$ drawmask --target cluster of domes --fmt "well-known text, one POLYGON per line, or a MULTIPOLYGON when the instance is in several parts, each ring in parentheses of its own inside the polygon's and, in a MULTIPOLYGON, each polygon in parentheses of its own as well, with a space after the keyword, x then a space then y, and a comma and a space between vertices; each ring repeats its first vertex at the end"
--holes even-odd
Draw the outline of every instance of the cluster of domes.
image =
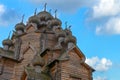
MULTIPOLYGON (((41 27, 45 27, 44 26, 46 27, 47 25, 51 27, 52 29, 53 27, 53 31, 54 31, 57 38, 62 37, 66 38, 64 40, 65 43, 71 42, 76 43, 76 39, 73 35, 72 37, 72 32, 68 29, 63 30, 61 27, 62 23, 61 20, 56 17, 56 13, 57 9, 55 12, 55 17, 52 16, 51 13, 50 13, 45 10, 41 12, 40 11, 37 15, 35 10, 35 14, 28 19, 28 24, 31 23, 35 23, 36 24, 38 29, 41 27), (54 29, 59 29, 57 31, 54 29)), ((23 22, 23 19, 24 15, 22 18, 22 21, 19 23, 15 25, 15 29, 16 31, 15 35, 20 35, 24 33, 26 28, 26 26, 23 22)), ((6 45, 11 46, 12 45, 12 41, 9 39, 7 39, 3 41, 3 45, 6 45)))
POLYGON ((55 26, 59 26, 57 25, 61 26, 62 23, 61 20, 60 21, 57 17, 56 19, 56 15, 54 18, 49 12, 45 11, 41 11, 43 12, 39 12, 37 15, 36 12, 35 12, 34 16, 31 16, 28 21, 30 23, 35 23, 39 26, 48 26, 46 25, 55 26))
MULTIPOLYGON (((39 12, 36 16, 36 14, 33 16, 29 18, 29 22, 40 24, 41 22, 41 25, 43 20, 43 24, 50 25, 51 27, 56 26, 62 27, 61 26, 62 23, 61 20, 56 17, 56 14, 54 18, 50 13, 46 11, 41 11, 43 12, 39 12), (45 22, 46 22, 46 23, 45 24, 45 22)), ((66 43, 71 42, 76 43, 76 39, 73 35, 72 37, 72 32, 68 29, 63 30, 61 29, 57 30, 59 31, 55 31, 55 34, 57 38, 61 37, 65 37, 65 41, 66 43)))

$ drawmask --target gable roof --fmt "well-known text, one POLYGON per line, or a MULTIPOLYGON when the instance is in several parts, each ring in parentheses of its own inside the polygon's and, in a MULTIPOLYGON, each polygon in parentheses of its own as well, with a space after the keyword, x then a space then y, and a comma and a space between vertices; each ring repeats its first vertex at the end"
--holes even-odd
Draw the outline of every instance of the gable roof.
MULTIPOLYGON (((82 51, 77 47, 79 46, 74 45, 73 49, 72 47, 70 51, 73 50, 74 50, 77 55, 81 58, 81 64, 86 67, 86 68, 91 70, 93 73, 95 70, 93 68, 86 63, 85 62, 86 58, 82 51)), ((58 60, 68 60, 69 56, 66 55, 69 53, 65 53, 61 54, 61 55, 58 60)))
POLYGON ((78 53, 77 54, 82 60, 82 62, 85 62, 86 58, 82 51, 79 49, 77 45, 74 45, 76 46, 72 49, 76 52, 74 53, 78 53))
POLYGON ((85 56, 80 49, 76 46, 73 48, 78 55, 82 58, 82 63, 81 64, 87 68, 92 70, 93 73, 95 70, 96 69, 94 69, 86 63, 85 64, 86 57, 85 56))
POLYGON ((94 69, 86 63, 82 63, 82 65, 86 67, 87 69, 91 69, 92 73, 93 72, 96 70, 94 69))
POLYGON ((70 51, 74 50, 77 55, 81 58, 81 63, 85 62, 86 59, 84 54, 82 52, 77 46, 78 45, 73 45, 70 49, 62 53, 59 57, 59 59, 63 60, 63 58, 67 59, 69 57, 68 54, 70 51))

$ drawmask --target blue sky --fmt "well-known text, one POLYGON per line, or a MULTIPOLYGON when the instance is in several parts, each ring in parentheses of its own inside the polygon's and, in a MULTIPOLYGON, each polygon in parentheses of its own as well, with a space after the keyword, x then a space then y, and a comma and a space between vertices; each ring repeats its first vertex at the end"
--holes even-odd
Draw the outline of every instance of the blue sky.
POLYGON ((86 56, 87 57, 86 62, 94 68, 96 69, 96 71, 93 76, 94 76, 94 80, 119 80, 120 72, 120 46, 119 48, 120 42, 120 1, 118 0, 89 0, 89 3, 88 0, 11 0, 0 0, 0 46, 2 46, 2 40, 6 39, 7 38, 10 31, 14 30, 14 26, 19 22, 21 21, 21 18, 24 13, 25 15, 24 23, 26 23, 29 17, 33 15, 34 13, 35 8, 37 8, 37 12, 39 12, 43 10, 44 3, 46 2, 48 3, 47 8, 48 12, 51 8, 52 9, 51 14, 55 15, 54 14, 55 9, 58 9, 57 15, 62 21, 62 27, 65 28, 65 24, 64 24, 67 20, 68 24, 68 25, 72 25, 71 29, 73 33, 73 35, 75 35, 77 39, 77 44, 82 51, 86 56))

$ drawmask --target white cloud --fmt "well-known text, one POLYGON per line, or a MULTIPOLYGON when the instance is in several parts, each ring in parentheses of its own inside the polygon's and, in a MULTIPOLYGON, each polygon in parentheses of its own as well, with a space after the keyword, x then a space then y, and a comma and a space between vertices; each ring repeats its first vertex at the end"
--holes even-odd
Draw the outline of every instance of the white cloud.
POLYGON ((93 5, 93 10, 94 12, 93 13, 94 17, 99 17, 110 16, 114 16, 118 14, 120 14, 120 1, 118 0, 100 0, 99 4, 98 4, 94 6, 93 5))
POLYGON ((106 79, 108 78, 104 77, 97 76, 97 77, 92 80, 108 80, 106 79))
POLYGON ((96 28, 96 34, 105 34, 103 33, 108 34, 120 34, 120 17, 112 17, 114 18, 110 18, 108 21, 108 22, 101 26, 97 27, 96 28))
POLYGON ((94 29, 97 35, 100 34, 104 35, 105 34, 113 35, 120 34, 120 0, 99 0, 99 1, 98 3, 94 3, 94 5, 89 8, 91 8, 87 15, 90 15, 88 19, 86 19, 90 21, 86 23, 88 24, 86 25, 89 25, 89 27, 92 23, 92 27, 93 25, 95 29, 94 29))
POLYGON ((106 71, 112 66, 112 62, 108 59, 104 58, 100 59, 97 57, 91 57, 93 58, 88 58, 86 59, 86 63, 93 67, 96 71, 98 71, 102 72, 106 71))
POLYGON ((0 26, 8 26, 8 25, 13 23, 19 20, 19 16, 17 12, 13 9, 7 8, 5 5, 1 4, 0 5, 0 26))
POLYGON ((3 14, 5 12, 5 8, 4 5, 0 4, 0 17, 2 13, 3 14))

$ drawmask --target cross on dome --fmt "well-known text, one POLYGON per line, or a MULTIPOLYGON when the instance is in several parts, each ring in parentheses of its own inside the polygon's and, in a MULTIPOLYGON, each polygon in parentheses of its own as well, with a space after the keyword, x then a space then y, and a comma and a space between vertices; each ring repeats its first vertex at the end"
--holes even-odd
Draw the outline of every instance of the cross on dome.
POLYGON ((36 15, 37 9, 36 7, 34 14, 35 15, 36 15))
POLYGON ((23 14, 21 23, 22 22, 23 24, 24 17, 25 15, 23 14))
POLYGON ((44 6, 44 11, 46 11, 47 3, 45 3, 44 6))
POLYGON ((67 24, 68 22, 66 20, 65 25, 66 30, 67 28, 68 25, 67 24))
POLYGON ((55 11, 55 18, 57 18, 57 8, 55 11))

